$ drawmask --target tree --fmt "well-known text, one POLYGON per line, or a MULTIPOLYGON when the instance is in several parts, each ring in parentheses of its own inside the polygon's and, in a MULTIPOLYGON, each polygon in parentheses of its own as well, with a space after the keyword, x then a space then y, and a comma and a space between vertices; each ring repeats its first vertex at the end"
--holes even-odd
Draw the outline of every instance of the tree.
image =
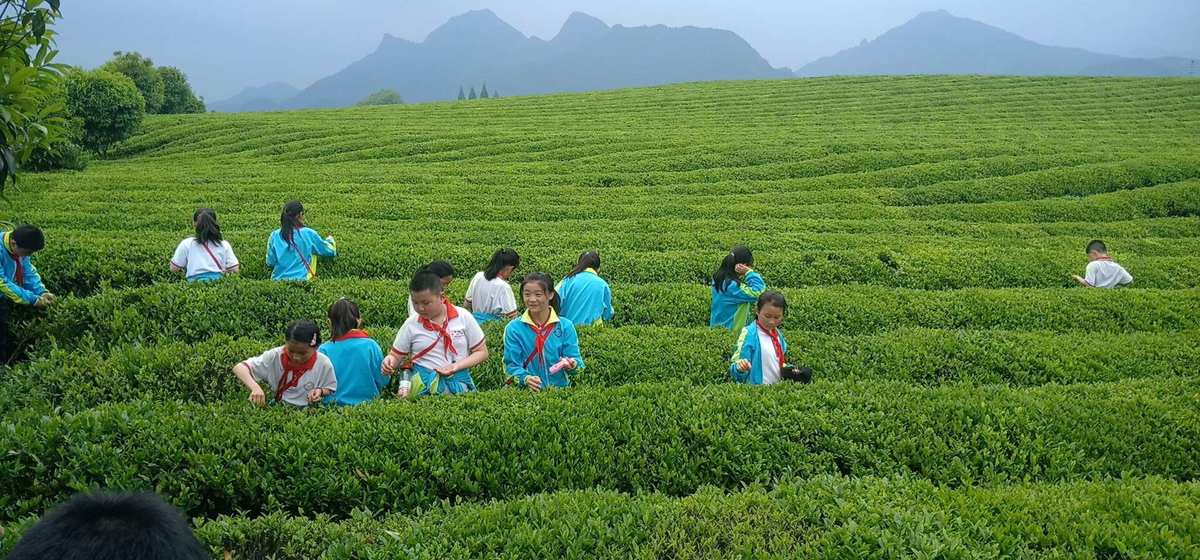
POLYGON ((463 86, 460 85, 457 98, 460 101, 465 100, 466 96, 464 92, 463 86))
POLYGON ((491 98, 494 99, 498 99, 501 97, 500 96, 497 90, 493 90, 492 93, 491 98))
POLYGON ((82 146, 103 156, 115 144, 126 139, 134 133, 145 116, 145 103, 134 82, 125 75, 101 70, 88 72, 77 72, 68 77, 66 85, 67 106, 70 113, 83 117, 82 146))
POLYGON ((202 100, 195 95, 185 74, 176 67, 158 67, 157 71, 163 84, 164 96, 159 112, 164 114, 205 113, 205 106, 202 100))
POLYGON ((486 82, 484 82, 482 88, 482 90, 480 94, 480 98, 483 99, 488 99, 489 97, 488 88, 487 90, 486 82))
POLYGON ((405 103, 399 93, 394 90, 384 89, 373 93, 356 104, 356 106, 387 105, 395 105, 405 103))
POLYGON ((478 97, 475 90, 473 86, 470 89, 470 94, 469 92, 468 99, 470 100, 474 100, 478 98, 478 97))
POLYGON ((52 62, 57 53, 53 47, 55 34, 50 27, 60 15, 60 0, 0 0, 0 198, 9 181, 16 182, 19 166, 28 160, 36 148, 45 148, 63 133, 62 107, 46 101, 50 92, 61 79, 59 66, 52 62))
POLYGON ((116 51, 113 58, 102 66, 101 69, 111 72, 123 74, 132 80, 145 101, 145 112, 152 114, 159 113, 162 108, 165 96, 163 79, 155 67, 152 60, 135 52, 124 53, 120 51, 116 51))

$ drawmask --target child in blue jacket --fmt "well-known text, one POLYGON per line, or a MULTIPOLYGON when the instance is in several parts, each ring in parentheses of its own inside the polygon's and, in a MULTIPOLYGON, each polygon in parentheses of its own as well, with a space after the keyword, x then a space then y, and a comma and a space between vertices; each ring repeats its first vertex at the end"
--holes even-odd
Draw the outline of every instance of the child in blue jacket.
POLYGON ((561 281, 556 290, 560 297, 561 317, 569 319, 576 325, 600 325, 613 319, 612 292, 607 282, 599 276, 600 258, 598 252, 590 251, 581 255, 575 268, 561 281))
POLYGON ((721 265, 712 277, 710 322, 710 326, 727 328, 737 332, 754 320, 754 304, 767 288, 764 278, 751 268, 754 260, 751 251, 742 245, 734 248, 724 258, 721 265))
POLYGON ((293 201, 286 203, 281 214, 281 228, 273 231, 269 238, 266 260, 267 267, 272 269, 272 280, 311 280, 317 276, 317 257, 337 257, 336 244, 332 236, 322 239, 317 232, 305 226, 303 205, 297 201, 293 201))
POLYGON ((527 309, 522 316, 506 325, 504 337, 504 363, 509 383, 526 387, 535 392, 551 387, 563 388, 571 385, 571 376, 583 372, 584 364, 580 351, 577 333, 573 321, 557 314, 557 294, 554 290, 551 278, 547 274, 535 272, 525 277, 520 286, 523 301, 527 309))
POLYGON ((320 345, 318 351, 328 357, 333 366, 338 384, 338 391, 324 400, 325 405, 354 405, 375 399, 388 384, 388 377, 382 374, 383 355, 380 347, 362 327, 361 313, 357 305, 349 299, 341 298, 330 307, 328 313, 332 339, 320 345))
POLYGON ((776 291, 769 291, 762 294, 757 301, 757 318, 755 322, 743 328, 736 344, 729 368, 730 375, 735 382, 754 385, 769 385, 777 383, 783 379, 786 361, 787 343, 780 328, 787 311, 787 303, 783 293, 776 291))

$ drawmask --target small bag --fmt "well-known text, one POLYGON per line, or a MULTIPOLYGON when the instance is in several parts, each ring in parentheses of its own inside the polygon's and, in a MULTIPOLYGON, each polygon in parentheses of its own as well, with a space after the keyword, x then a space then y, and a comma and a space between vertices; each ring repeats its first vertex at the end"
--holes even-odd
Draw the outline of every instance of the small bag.
POLYGON ((784 364, 781 369, 781 377, 783 380, 805 384, 810 384, 812 380, 812 369, 808 367, 802 366, 798 367, 790 364, 784 364))

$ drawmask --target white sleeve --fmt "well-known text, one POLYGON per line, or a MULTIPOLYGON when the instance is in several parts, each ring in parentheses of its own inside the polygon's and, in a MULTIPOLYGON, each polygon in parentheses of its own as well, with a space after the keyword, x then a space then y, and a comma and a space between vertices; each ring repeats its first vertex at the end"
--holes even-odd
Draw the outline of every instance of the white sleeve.
POLYGON ((243 361, 250 369, 253 377, 260 381, 270 382, 273 368, 277 369, 281 368, 280 361, 281 348, 273 348, 258 356, 243 361))
POLYGON ((472 314, 468 313, 461 313, 460 315, 464 320, 467 343, 468 350, 475 348, 480 344, 485 341, 485 336, 478 322, 472 314))
POLYGON ((1096 272, 1098 268, 1097 263, 1100 261, 1092 261, 1087 266, 1085 270, 1085 275, 1084 279, 1089 286, 1095 286, 1097 281, 1097 276, 1096 272))
POLYGON ((474 275, 469 283, 467 290, 464 297, 465 300, 470 301, 474 304, 474 297, 478 282, 480 278, 480 274, 476 273, 478 274, 474 275))
POLYGON ((1122 267, 1121 272, 1121 278, 1119 282, 1120 285, 1124 285, 1129 284, 1133 282, 1133 277, 1127 270, 1122 267))
POLYGON ((224 250, 224 268, 229 269, 234 268, 239 266, 239 262, 230 244, 227 240, 222 240, 222 246, 224 250))
POLYGON ((338 385, 335 368, 327 357, 321 356, 325 359, 318 358, 318 363, 323 364, 321 370, 321 374, 318 378, 318 388, 330 390, 336 392, 338 385))
POLYGON ((501 309, 502 314, 509 314, 515 312, 517 309, 514 293, 511 284, 505 282, 503 287, 500 291, 502 296, 501 309))
POLYGON ((410 331, 407 327, 407 321, 397 333, 392 346, 392 350, 406 354, 412 354, 412 337, 410 331))
POLYGON ((188 245, 190 245, 191 239, 189 238, 180 242, 171 259, 171 263, 177 267, 182 269, 186 269, 188 260, 187 256, 188 254, 188 245))

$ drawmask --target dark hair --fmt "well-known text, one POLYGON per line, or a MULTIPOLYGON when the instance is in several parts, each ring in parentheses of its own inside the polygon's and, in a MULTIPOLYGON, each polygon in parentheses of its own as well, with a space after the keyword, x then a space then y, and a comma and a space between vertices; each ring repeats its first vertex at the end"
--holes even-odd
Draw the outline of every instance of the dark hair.
POLYGON ((216 213, 212 209, 206 208, 200 208, 195 211, 193 217, 195 224, 195 238, 197 242, 203 245, 214 243, 220 244, 223 239, 218 222, 216 213))
POLYGON ((1105 243, 1101 240, 1096 239, 1089 242, 1087 245, 1086 251, 1089 253, 1094 251, 1103 254, 1107 254, 1107 249, 1105 243))
POLYGON ((485 279, 490 281, 496 278, 501 270, 507 266, 511 266, 515 269, 519 266, 520 258, 515 250, 509 248, 505 248, 496 251, 491 258, 484 272, 485 279))
POLYGON ((320 331, 319 327, 313 321, 307 320, 297 320, 288 324, 285 331, 286 342, 298 342, 306 344, 312 347, 318 346, 321 342, 320 331))
POLYGON ((601 262, 599 253, 596 251, 589 251, 581 254, 576 265, 566 277, 568 278, 580 273, 589 268, 599 270, 601 262))
POLYGON ((775 290, 769 290, 760 295, 757 301, 756 309, 761 311, 766 305, 771 305, 780 308, 786 316, 788 307, 786 299, 782 292, 775 290))
POLYGON ((346 298, 341 298, 331 305, 328 311, 332 338, 337 338, 343 336, 352 330, 359 328, 359 322, 361 318, 361 314, 358 306, 352 301, 346 298))
POLYGON ((299 224, 299 217, 304 211, 303 205, 298 201, 289 201, 284 206, 281 215, 281 226, 280 233, 284 240, 288 242, 292 242, 293 231, 299 224))
POLYGON ((712 277, 713 286, 719 290, 723 290, 726 284, 731 281, 736 284, 740 285, 740 279, 735 269, 738 264, 753 265, 754 260, 750 249, 744 246, 736 246, 724 257, 719 267, 714 273, 712 277))
POLYGON ((430 272, 435 274, 440 278, 456 277, 456 271, 450 263, 446 261, 438 260, 440 261, 434 261, 422 268, 420 272, 430 272))
POLYGON ((27 531, 8 556, 10 560, 79 559, 104 559, 157 560, 161 559, 206 560, 211 557, 195 536, 182 514, 155 494, 147 493, 93 493, 77 495, 48 513, 27 531))
POLYGON ((557 313, 560 308, 560 300, 559 295, 555 289, 553 280, 548 274, 540 272, 532 272, 525 276, 520 283, 520 289, 522 296, 522 302, 524 302, 524 297, 523 290, 525 285, 529 283, 535 283, 540 284, 545 291, 550 294, 549 304, 557 313))
POLYGON ((443 288, 441 280, 436 273, 425 270, 422 270, 413 276, 410 282, 409 287, 410 293, 417 293, 427 291, 436 294, 443 294, 443 288))
POLYGON ((44 237, 42 231, 35 226, 29 225, 21 225, 12 231, 11 238, 21 248, 33 252, 37 252, 44 248, 44 237))

